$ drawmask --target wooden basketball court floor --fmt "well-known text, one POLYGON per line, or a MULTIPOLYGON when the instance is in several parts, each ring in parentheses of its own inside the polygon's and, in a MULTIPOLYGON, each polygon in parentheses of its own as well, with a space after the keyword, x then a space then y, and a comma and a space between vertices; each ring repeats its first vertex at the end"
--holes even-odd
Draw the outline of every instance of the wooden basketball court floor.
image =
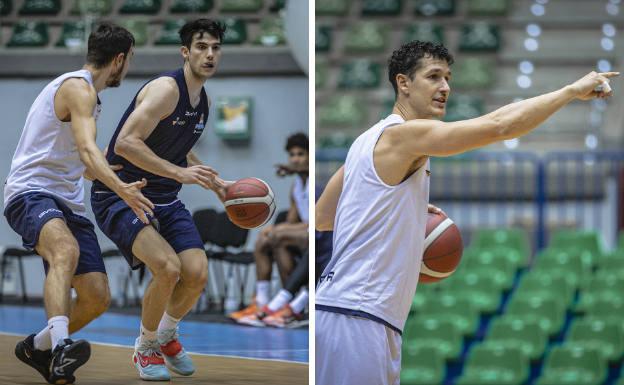
MULTIPOLYGON (((282 385, 308 384, 308 330, 284 330, 264 328, 251 328, 234 325, 190 321, 181 323, 180 339, 192 356, 197 369, 193 376, 185 377, 172 374, 170 384, 245 385, 259 384, 282 385)), ((85 338, 93 344, 91 360, 76 372, 77 385, 138 384, 149 384, 138 378, 136 370, 131 363, 132 346, 137 333, 139 318, 134 316, 106 313, 72 337, 76 339, 85 338)), ((44 384, 43 378, 33 369, 19 361, 13 354, 15 342, 45 325, 45 314, 42 308, 2 305, 0 309, 0 385, 9 384, 23 385, 44 384)))

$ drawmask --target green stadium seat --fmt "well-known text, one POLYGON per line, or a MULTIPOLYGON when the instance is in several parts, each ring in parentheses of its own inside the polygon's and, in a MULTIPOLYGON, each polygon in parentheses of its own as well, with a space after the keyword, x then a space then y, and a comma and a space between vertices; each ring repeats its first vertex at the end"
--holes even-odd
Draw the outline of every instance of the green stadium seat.
POLYGON ((479 229, 474 235, 474 239, 471 246, 487 249, 493 246, 506 246, 519 251, 528 257, 531 251, 528 235, 524 229, 516 228, 512 228, 510 229, 479 229))
POLYGON ((487 51, 490 52, 495 52, 499 50, 500 46, 500 35, 499 26, 485 22, 474 22, 462 26, 459 47, 460 51, 481 52, 487 51))
POLYGON ((563 345, 554 347, 546 359, 541 376, 536 383, 536 385, 597 385, 602 384, 606 377, 607 372, 605 363, 596 351, 563 345))
POLYGON ((148 25, 147 20, 141 19, 126 19, 119 22, 119 24, 125 28, 133 34, 135 41, 135 46, 142 46, 146 44, 148 39, 148 25))
POLYGON ((319 107, 318 111, 320 127, 355 127, 361 124, 365 115, 365 111, 362 103, 360 99, 353 95, 334 95, 319 107))
POLYGON ((596 261, 596 265, 599 270, 624 270, 624 250, 617 249, 610 252, 605 253, 596 261))
POLYGON ((597 298, 592 304, 588 306, 587 311, 587 316, 599 317, 605 320, 616 320, 621 323, 624 318, 624 298, 620 297, 603 298, 597 298))
POLYGON ((452 94, 448 100, 447 105, 447 112, 444 120, 448 122, 474 118, 484 114, 484 104, 483 99, 477 96, 457 94, 452 94))
POLYGON ((19 15, 56 15, 61 9, 61 0, 25 0, 22 6, 19 11, 19 15))
POLYGON ((618 247, 617 245, 618 250, 620 250, 624 251, 624 231, 620 231, 618 238, 618 247))
POLYGON ((572 250, 583 251, 584 258, 591 259, 592 265, 599 260, 603 253, 603 250, 599 234, 595 231, 569 230, 567 229, 562 229, 555 231, 550 240, 548 247, 553 249, 572 250))
POLYGON ((49 41, 48 26, 45 22, 32 22, 20 21, 14 25, 11 38, 6 47, 42 47, 47 45, 49 41))
POLYGON ((418 313, 422 311, 429 297, 432 296, 437 297, 441 293, 437 285, 423 284, 418 284, 416 291, 412 301, 412 305, 410 309, 410 313, 418 313))
POLYGON ((260 31, 258 37, 254 41, 254 43, 266 46, 271 46, 282 45, 286 43, 286 38, 284 32, 284 28, 283 19, 280 17, 268 17, 263 19, 260 23, 260 31))
POLYGON ((466 295, 456 295, 455 293, 441 292, 429 292, 426 297, 423 305, 416 314, 416 317, 423 319, 443 319, 451 320, 457 330, 464 336, 471 337, 475 335, 480 318, 478 310, 474 306, 471 300, 466 295))
POLYGON ((618 299, 624 292, 624 277, 616 271, 608 270, 599 270, 593 275, 587 288, 581 291, 579 300, 575 308, 576 313, 586 313, 596 300, 603 299, 608 301, 612 299, 618 299))
POLYGON ((572 284, 574 288, 584 287, 589 281, 586 277, 591 274, 589 261, 586 257, 584 261, 580 251, 566 250, 546 249, 539 253, 535 258, 533 270, 538 271, 542 271, 554 274, 565 273, 566 277, 572 284))
POLYGON ((455 0, 416 0, 415 11, 417 14, 429 17, 432 16, 452 16, 455 12, 455 0))
POLYGON ((213 7, 213 0, 175 0, 175 1, 170 8, 170 13, 188 13, 205 12, 209 12, 213 7))
POLYGON ((441 25, 437 25, 429 22, 419 22, 411 25, 407 27, 404 38, 404 43, 410 42, 415 40, 424 41, 428 41, 434 43, 444 43, 445 41, 444 29, 441 25))
POLYGON ((315 0, 315 11, 316 15, 321 16, 345 16, 348 12, 351 2, 350 0, 315 0))
POLYGON ((467 258, 462 263, 466 270, 474 272, 480 276, 492 276, 500 289, 506 291, 510 290, 512 288, 514 281, 516 269, 512 261, 507 259, 499 258, 490 260, 481 258, 478 255, 471 258, 467 258))
POLYGON ((576 319, 572 324, 565 343, 569 346, 573 346, 590 350, 596 350, 600 354, 602 359, 612 362, 620 362, 624 351, 624 335, 621 327, 614 324, 594 319, 576 319))
POLYGON ((624 385, 624 375, 622 375, 616 383, 615 381, 615 385, 624 385))
POLYGON ((317 57, 315 64, 315 89, 320 89, 324 87, 327 81, 328 73, 329 69, 328 65, 326 61, 322 60, 317 57))
POLYGON ((228 0, 222 2, 220 10, 221 12, 254 13, 258 12, 262 9, 263 5, 263 0, 228 0))
POLYGON ((430 319, 422 319, 414 318, 407 321, 403 338, 404 350, 417 350, 425 348, 435 349, 444 360, 454 360, 458 358, 461 352, 462 346, 462 339, 461 335, 450 320, 430 319))
POLYGON ((85 23, 81 21, 74 22, 70 21, 64 23, 62 30, 61 35, 58 40, 56 46, 59 47, 68 47, 72 48, 75 47, 86 46, 87 37, 85 31, 85 23))
POLYGON ((402 358, 400 378, 400 383, 404 385, 425 385, 440 384, 444 378, 445 372, 445 365, 444 358, 440 356, 437 350, 433 348, 422 348, 418 349, 404 349, 402 353, 402 358))
POLYGON ((456 383, 458 385, 518 385, 525 384, 529 376, 529 361, 519 349, 505 348, 498 346, 480 344, 474 347, 470 352, 466 361, 465 367, 463 372, 456 383))
POLYGON ((387 45, 388 41, 388 35, 387 26, 375 21, 362 21, 354 24, 348 27, 345 34, 345 52, 352 53, 362 53, 383 51, 387 45))
POLYGON ((13 8, 13 5, 12 0, 0 0, 0 15, 2 15, 2 16, 10 14, 13 8))
POLYGON ((328 26, 323 26, 315 25, 315 52, 327 52, 331 49, 332 35, 332 28, 328 26))
POLYGON ((401 13, 402 5, 402 0, 386 0, 382 1, 376 0, 362 0, 362 14, 372 16, 387 16, 398 15, 401 13))
POLYGON ((158 13, 161 7, 161 0, 125 0, 121 8, 120 8, 119 12, 123 14, 154 14, 158 13))
POLYGON ((167 20, 164 24, 161 31, 159 38, 153 43, 156 45, 181 45, 181 42, 179 34, 179 29, 187 22, 181 18, 177 20, 167 20))
POLYGON ((227 28, 223 38, 223 44, 243 44, 247 39, 247 24, 245 20, 234 18, 227 18, 222 20, 221 20, 226 26, 227 28))
POLYGON ((494 319, 487 335, 484 343, 505 348, 519 349, 526 357, 532 361, 539 360, 545 351, 548 340, 547 335, 539 326, 536 320, 520 319, 508 316, 504 316, 494 319))
POLYGON ((513 296, 543 297, 548 298, 553 298, 557 300, 566 308, 570 306, 574 298, 576 288, 572 286, 572 282, 566 279, 563 275, 547 271, 539 270, 528 272, 523 276, 513 296))
POLYGON ((470 15, 475 15, 498 16, 505 15, 509 9, 509 0, 468 0, 468 11, 470 15))
POLYGON ((535 297, 513 296, 505 311, 505 315, 528 322, 537 322, 539 328, 549 336, 553 336, 560 331, 563 325, 564 321, 565 310, 559 301, 552 298, 540 297, 535 297))
POLYGON ((446 280, 444 287, 445 290, 454 294, 464 296, 469 299, 477 310, 482 313, 490 314, 497 311, 501 301, 501 294, 502 290, 498 285, 494 277, 488 276, 481 276, 475 272, 466 270, 461 274, 457 276, 452 276, 446 280))
POLYGON ((365 88, 367 89, 379 87, 381 80, 381 68, 379 64, 366 59, 356 59, 342 65, 339 77, 338 86, 344 89, 360 89, 365 88))
POLYGON ((483 89, 491 87, 494 81, 494 66, 492 62, 486 59, 471 57, 473 58, 464 58, 454 66, 453 75, 451 82, 453 87, 461 89, 483 89))
POLYGON ((328 135, 321 136, 319 139, 319 144, 320 148, 329 149, 348 149, 355 139, 341 131, 336 131, 328 135))
POLYGON ((480 247, 472 246, 464 250, 464 253, 462 257, 463 260, 478 259, 480 264, 487 265, 494 263, 498 260, 504 259, 510 262, 514 269, 522 268, 527 266, 529 258, 529 252, 522 252, 509 246, 492 244, 492 245, 485 247, 480 247))
POLYGON ((269 10, 272 12, 278 12, 286 7, 286 0, 274 0, 272 5, 270 6, 269 10))
POLYGON ((113 6, 113 0, 75 0, 71 10, 71 14, 76 15, 90 14, 95 15, 106 15, 111 13, 113 6))

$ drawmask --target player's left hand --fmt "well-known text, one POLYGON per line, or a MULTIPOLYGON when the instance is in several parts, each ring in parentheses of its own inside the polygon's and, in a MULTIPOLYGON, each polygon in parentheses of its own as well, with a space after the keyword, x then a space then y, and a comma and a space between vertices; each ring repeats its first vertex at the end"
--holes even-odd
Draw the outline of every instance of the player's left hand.
POLYGON ((438 207, 431 204, 428 204, 428 212, 430 213, 441 214, 446 215, 446 214, 443 210, 438 207))

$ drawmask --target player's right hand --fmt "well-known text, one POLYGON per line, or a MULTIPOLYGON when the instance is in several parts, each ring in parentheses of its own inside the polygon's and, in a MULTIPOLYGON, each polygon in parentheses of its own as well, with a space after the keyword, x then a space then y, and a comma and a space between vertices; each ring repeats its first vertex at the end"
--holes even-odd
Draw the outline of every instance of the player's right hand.
POLYGON ((218 173, 211 167, 203 165, 195 165, 185 168, 181 168, 176 179, 179 183, 186 184, 196 184, 208 189, 212 190, 220 185, 217 179, 218 173))
POLYGON ((146 224, 150 224, 150 221, 147 216, 146 213, 153 217, 154 216, 153 212, 154 204, 141 193, 141 189, 147 185, 147 180, 144 178, 140 181, 127 184, 124 183, 117 193, 128 205, 142 222, 146 224))
POLYGON ((606 92, 600 88, 604 83, 608 83, 611 77, 619 76, 619 72, 605 72, 599 73, 592 71, 569 86, 574 90, 576 98, 582 100, 588 100, 596 98, 612 97, 613 91, 606 92))

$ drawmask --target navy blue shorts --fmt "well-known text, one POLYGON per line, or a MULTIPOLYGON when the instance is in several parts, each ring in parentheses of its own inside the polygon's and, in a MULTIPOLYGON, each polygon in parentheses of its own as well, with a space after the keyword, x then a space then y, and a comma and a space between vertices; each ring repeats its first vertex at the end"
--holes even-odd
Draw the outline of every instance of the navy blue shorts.
MULTIPOLYGON (((134 269, 139 268, 143 263, 132 254, 132 246, 139 232, 146 226, 117 194, 110 192, 101 192, 91 191, 91 205, 98 225, 102 232, 114 242, 129 264, 134 269)), ((154 211, 155 218, 150 218, 162 237, 169 243, 176 253, 193 248, 203 249, 204 245, 190 213, 181 201, 177 200, 167 205, 156 205, 154 211)))
MULTIPOLYGON (((22 237, 23 245, 27 250, 34 250, 39 238, 40 232, 46 222, 54 218, 59 218, 63 219, 79 245, 79 258, 75 275, 83 274, 91 272, 99 272, 106 273, 100 247, 98 243, 93 224, 86 218, 76 214, 56 197, 43 192, 28 192, 15 197, 7 204, 4 214, 11 228, 22 237)), ((48 263, 44 259, 44 267, 47 274, 48 268, 48 263)))

